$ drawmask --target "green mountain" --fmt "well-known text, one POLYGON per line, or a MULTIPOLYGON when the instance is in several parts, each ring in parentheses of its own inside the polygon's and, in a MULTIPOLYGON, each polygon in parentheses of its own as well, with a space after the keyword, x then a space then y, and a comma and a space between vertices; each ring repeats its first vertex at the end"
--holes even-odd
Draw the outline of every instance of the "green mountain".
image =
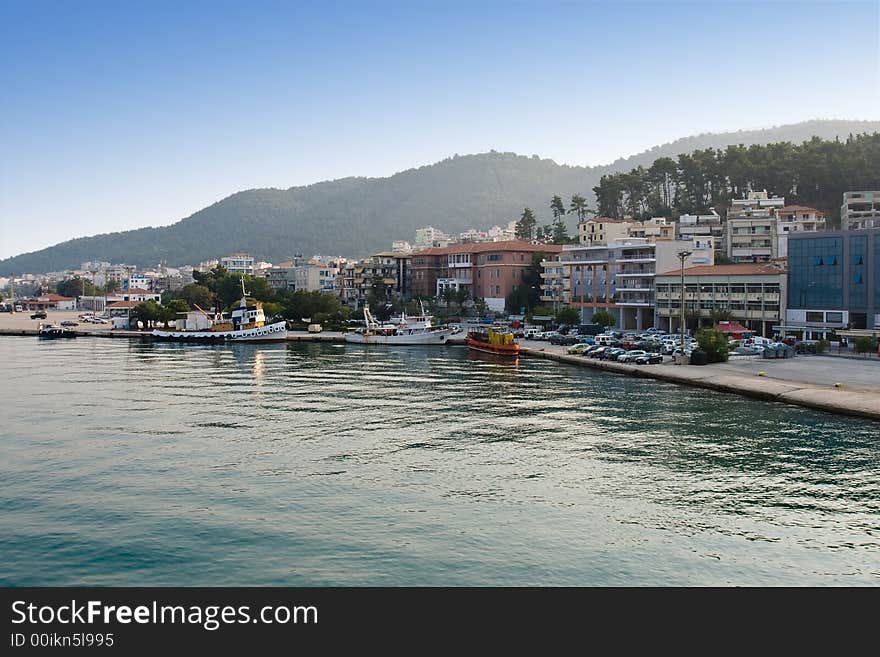
POLYGON ((815 121, 761 130, 702 135, 681 139, 605 166, 581 167, 555 164, 552 160, 495 152, 449 158, 438 163, 404 171, 386 178, 348 178, 286 189, 253 189, 232 195, 172 225, 84 237, 0 261, 0 274, 54 271, 78 267, 80 262, 96 259, 151 267, 164 258, 170 265, 190 264, 244 250, 267 262, 289 259, 293 253, 363 256, 389 247, 393 239, 412 239, 417 228, 428 224, 449 232, 503 225, 517 218, 525 205, 534 209, 541 224, 550 222, 549 200, 555 193, 567 199, 576 192, 584 195, 593 206, 593 189, 603 174, 627 171, 640 164, 648 166, 658 157, 735 144, 748 145, 787 141, 798 143, 815 136, 827 139, 880 130, 880 122, 854 121, 815 121))

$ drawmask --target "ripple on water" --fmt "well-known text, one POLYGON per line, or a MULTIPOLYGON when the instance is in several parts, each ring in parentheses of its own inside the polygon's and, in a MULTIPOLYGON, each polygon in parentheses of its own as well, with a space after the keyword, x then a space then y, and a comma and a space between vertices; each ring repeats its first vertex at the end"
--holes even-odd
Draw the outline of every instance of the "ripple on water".
POLYGON ((1 384, 9 413, 0 443, 2 584, 440 585, 445 584, 820 584, 877 583, 880 536, 880 456, 876 424, 802 409, 528 359, 509 364, 469 353, 463 348, 391 350, 320 344, 187 346, 83 338, 63 344, 0 337, 0 358, 33 365, 8 369, 1 384))

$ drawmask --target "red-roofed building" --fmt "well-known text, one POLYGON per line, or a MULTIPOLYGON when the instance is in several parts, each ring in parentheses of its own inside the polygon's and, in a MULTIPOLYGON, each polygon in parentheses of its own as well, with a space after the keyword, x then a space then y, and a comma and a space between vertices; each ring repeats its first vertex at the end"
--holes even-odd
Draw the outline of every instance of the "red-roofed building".
POLYGON ((714 328, 728 336, 730 338, 736 340, 741 340, 748 334, 753 332, 735 321, 719 321, 714 328))
MULTIPOLYGON (((785 317, 786 299, 786 271, 782 262, 689 267, 684 270, 684 294, 685 316, 688 329, 692 331, 705 326, 713 326, 721 320, 735 320, 745 329, 768 337, 772 336, 772 327, 785 317)), ((680 331, 681 304, 682 294, 680 269, 656 275, 655 325, 673 332, 680 331)))
POLYGON ((417 296, 440 296, 447 290, 465 290, 471 298, 484 300, 491 309, 503 312, 506 298, 514 288, 522 282, 531 263, 533 254, 538 253, 550 254, 560 252, 562 247, 555 245, 537 245, 518 240, 500 242, 464 243, 418 251, 412 254, 412 295, 417 296))
POLYGON ((76 299, 62 296, 52 293, 47 293, 30 298, 20 300, 24 310, 75 310, 76 306, 76 299))

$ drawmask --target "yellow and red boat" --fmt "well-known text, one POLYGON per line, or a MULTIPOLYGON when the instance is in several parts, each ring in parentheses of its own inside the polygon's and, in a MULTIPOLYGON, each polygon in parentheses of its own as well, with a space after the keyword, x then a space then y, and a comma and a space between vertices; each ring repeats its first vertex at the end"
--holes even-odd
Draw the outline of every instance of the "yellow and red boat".
POLYGON ((491 328, 485 329, 477 328, 469 331, 466 337, 466 343, 470 349, 491 354, 510 357, 517 357, 520 353, 521 348, 512 333, 491 328))

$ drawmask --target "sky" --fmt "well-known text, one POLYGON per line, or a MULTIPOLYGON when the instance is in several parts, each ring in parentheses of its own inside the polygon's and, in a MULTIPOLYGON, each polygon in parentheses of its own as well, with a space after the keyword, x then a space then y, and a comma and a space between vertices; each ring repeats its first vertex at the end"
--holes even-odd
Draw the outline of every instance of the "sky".
POLYGON ((348 176, 384 176, 460 154, 497 150, 540 155, 566 164, 601 165, 687 135, 787 124, 815 118, 880 119, 880 2, 560 2, 496 1, 322 2, 128 1, 124 2, 0 0, 0 259, 81 236, 172 223, 235 192, 256 187, 284 188, 348 176))

